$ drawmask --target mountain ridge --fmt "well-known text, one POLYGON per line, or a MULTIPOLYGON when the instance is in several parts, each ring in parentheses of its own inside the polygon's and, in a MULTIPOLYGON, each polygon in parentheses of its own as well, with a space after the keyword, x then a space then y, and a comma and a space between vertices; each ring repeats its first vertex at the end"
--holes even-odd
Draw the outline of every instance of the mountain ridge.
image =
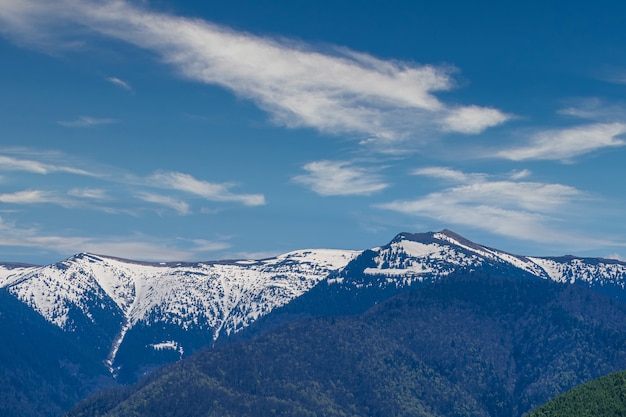
MULTIPOLYGON (((449 277, 471 273, 572 284, 589 288, 622 302, 626 301, 626 263, 621 261, 568 256, 556 257, 535 257, 517 255, 475 243, 445 228, 439 232, 416 233, 400 232, 388 244, 363 250, 313 249, 294 251, 262 260, 228 260, 201 262, 144 262, 88 253, 79 253, 57 263, 41 266, 0 262, 0 290, 57 330, 74 346, 79 346, 107 372, 105 379, 113 377, 121 384, 133 382, 163 365, 178 361, 204 348, 226 344, 266 332, 274 327, 300 318, 358 314, 404 291, 425 286, 449 277)), ((91 368, 95 364, 80 362, 74 366, 91 368)), ((55 368, 55 357, 46 358, 55 368)), ((10 370, 11 362, 6 360, 3 366, 10 370)))
MULTIPOLYGON (((234 331, 259 315, 289 301, 314 285, 333 269, 343 266, 353 255, 354 251, 324 250, 301 250, 258 261, 206 262, 191 263, 177 262, 165 263, 130 261, 118 258, 84 253, 78 254, 57 263, 41 267, 31 266, 20 268, 0 268, 0 285, 38 312, 50 322, 67 331, 80 331, 81 325, 100 326, 109 342, 110 351, 106 358, 112 371, 118 350, 128 331, 139 323, 151 324, 163 322, 174 324, 184 329, 194 327, 203 332, 213 332, 213 340, 226 325, 228 332, 234 331), (102 323, 107 313, 114 323, 102 323)), ((151 342, 165 342, 168 338, 151 342)))
MULTIPOLYGON (((561 282, 579 283, 611 292, 613 296, 622 297, 626 287, 626 263, 618 260, 576 257, 571 255, 543 257, 517 255, 478 244, 448 229, 437 232, 416 233, 400 232, 386 245, 361 251, 332 249, 309 249, 292 251, 275 257, 257 260, 226 260, 195 262, 147 262, 89 253, 79 253, 57 263, 41 266, 16 263, 0 263, 0 285, 58 327, 71 331, 77 330, 76 316, 83 315, 87 322, 97 323, 96 317, 108 313, 114 318, 116 329, 106 330, 111 346, 107 360, 113 370, 116 354, 128 331, 138 324, 170 323, 184 329, 195 327, 203 331, 211 329, 213 342, 223 333, 228 334, 238 331, 273 309, 287 304, 322 282, 340 285, 350 281, 354 287, 378 285, 401 288, 432 279, 438 279, 460 269, 511 268, 545 279, 561 282), (360 261, 369 265, 358 272, 350 265, 360 261)), ((149 342, 155 344, 170 341, 166 338, 149 342)))
MULTIPOLYGON (((367 305, 378 302, 398 291, 444 277, 456 271, 493 269, 508 270, 510 274, 528 274, 543 279, 585 285, 620 299, 626 298, 626 265, 623 261, 570 256, 550 257, 521 256, 478 244, 448 229, 437 232, 415 233, 401 232, 386 245, 364 250, 316 249, 298 250, 259 260, 242 260, 146 262, 89 253, 79 253, 57 263, 41 266, 0 262, 0 286, 43 316, 47 320, 65 331, 97 335, 98 350, 108 352, 103 358, 112 373, 117 375, 121 368, 134 370, 124 378, 135 379, 142 368, 148 369, 153 365, 141 364, 142 357, 151 357, 155 364, 170 362, 215 341, 221 336, 235 333, 276 309, 283 307, 314 289, 324 298, 325 284, 333 291, 350 288, 356 291, 351 303, 367 305), (362 292, 368 289, 373 295, 367 303, 362 292)), ((348 308, 350 303, 335 308, 348 308)))

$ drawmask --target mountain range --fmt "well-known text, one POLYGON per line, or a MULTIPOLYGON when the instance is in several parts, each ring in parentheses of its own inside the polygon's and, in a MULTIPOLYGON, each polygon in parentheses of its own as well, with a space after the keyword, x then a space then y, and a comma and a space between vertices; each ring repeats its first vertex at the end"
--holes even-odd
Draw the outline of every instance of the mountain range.
POLYGON ((214 341, 221 332, 235 332, 278 306, 285 304, 307 291, 333 271, 342 267, 355 255, 354 251, 318 250, 292 252, 274 258, 257 261, 231 261, 196 263, 144 263, 91 254, 79 254, 53 265, 35 266, 4 264, 0 267, 0 286, 38 313, 50 323, 75 336, 85 335, 101 354, 111 373, 126 380, 138 377, 130 372, 164 362, 169 362, 214 341))
MULTIPOLYGON (((438 281, 461 272, 538 279, 587 287, 619 301, 626 300, 626 262, 598 258, 519 256, 474 243, 448 230, 427 233, 401 233, 386 245, 361 251, 321 249, 295 251, 269 259, 202 262, 195 263, 179 262, 146 263, 92 254, 79 254, 56 264, 40 266, 0 262, 0 287, 2 294, 30 314, 28 320, 46 322, 63 341, 79 348, 93 361, 77 360, 72 364, 80 369, 103 367, 93 387, 134 381, 164 364, 174 362, 199 350, 231 339, 234 334, 262 332, 276 324, 303 317, 360 313, 404 291, 438 281)), ((84 396, 84 392, 67 399, 84 396)))
POLYGON ((458 272, 431 283, 411 288, 368 309, 364 313, 301 319, 281 324, 251 339, 206 350, 159 370, 133 385, 105 391, 73 408, 67 417, 133 417, 302 416, 513 417, 522 415, 572 387, 597 377, 626 367, 626 305, 583 287, 537 279, 512 278, 480 272, 458 272))

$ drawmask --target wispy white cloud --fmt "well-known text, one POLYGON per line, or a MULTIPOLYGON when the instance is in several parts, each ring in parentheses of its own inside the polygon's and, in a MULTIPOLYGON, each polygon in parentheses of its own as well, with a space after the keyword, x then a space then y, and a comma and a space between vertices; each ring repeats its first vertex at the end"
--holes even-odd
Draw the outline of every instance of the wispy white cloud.
POLYGON ((622 66, 623 67, 609 66, 603 66, 603 68, 596 69, 596 74, 597 78, 601 80, 609 83, 620 84, 626 84, 626 69, 622 66))
POLYGON ((481 132, 490 127, 499 125, 509 120, 512 116, 504 113, 494 108, 485 107, 481 107, 474 105, 451 109, 448 113, 442 120, 444 130, 470 134, 476 134, 481 132))
POLYGON ((388 187, 388 184, 382 181, 378 175, 364 168, 355 166, 349 162, 343 161, 329 161, 326 160, 307 163, 303 168, 308 174, 294 176, 293 181, 306 186, 318 194, 325 196, 371 195, 388 187))
POLYGON ((185 202, 175 199, 169 196, 167 196, 151 193, 142 192, 137 195, 137 197, 144 201, 157 204, 174 210, 180 214, 185 215, 190 213, 190 209, 189 205, 185 202))
POLYGON ((106 80, 110 83, 128 91, 133 91, 132 87, 128 82, 116 77, 107 77, 106 80))
POLYGON ((513 180, 520 180, 528 177, 532 175, 531 171, 527 169, 522 169, 524 170, 519 170, 511 172, 510 175, 510 179, 513 180))
MULTIPOLYGON (((29 205, 50 204, 59 206, 68 209, 72 208, 87 207, 84 203, 77 199, 71 197, 77 197, 70 192, 66 193, 62 193, 55 191, 47 190, 29 189, 25 190, 0 194, 0 203, 16 205, 29 205)), ((100 210, 104 208, 99 206, 93 207, 100 210)))
POLYGON ((154 52, 189 79, 226 88, 240 96, 252 100, 271 114, 275 122, 291 127, 309 127, 332 133, 357 133, 370 137, 392 140, 409 136, 425 129, 433 132, 439 130, 473 134, 506 121, 511 117, 497 109, 475 105, 461 106, 443 103, 434 93, 454 88, 449 68, 380 59, 339 47, 328 47, 324 51, 299 42, 258 36, 233 30, 197 19, 189 19, 151 11, 121 0, 113 2, 80 2, 61 0, 52 3, 42 0, 6 0, 0 8, 0 19, 6 33, 25 42, 40 43, 47 39, 70 39, 78 31, 112 37, 154 52))
POLYGON ((586 198, 583 192, 573 187, 560 184, 550 184, 535 182, 494 179, 484 174, 467 174, 443 168, 429 168, 414 171, 416 175, 452 180, 456 179, 457 183, 442 190, 413 200, 400 200, 378 205, 377 207, 419 217, 439 220, 445 224, 453 224, 482 229, 500 235, 538 242, 563 242, 570 238, 568 234, 558 228, 557 213, 580 200, 586 198))
POLYGON ((54 195, 49 192, 44 191, 40 190, 24 190, 16 192, 0 194, 0 203, 19 204, 30 204, 53 203, 60 202, 54 195))
POLYGON ((560 115, 572 118, 584 119, 589 121, 607 123, 622 122, 626 122, 626 104, 621 101, 611 101, 595 97, 586 97, 582 98, 571 98, 563 101, 564 106, 556 112, 560 115))
MULTIPOLYGON (((480 173, 463 173, 464 177, 459 177, 461 185, 448 188, 460 201, 475 202, 496 202, 500 205, 538 211, 548 211, 570 201, 576 197, 581 197, 582 193, 573 187, 559 184, 548 184, 536 182, 516 181, 492 179, 489 175, 480 173)), ((427 169, 413 171, 415 175, 427 176, 441 178, 427 169)))
MULTIPOLYGON (((167 261, 197 260, 197 256, 204 256, 208 252, 212 252, 225 249, 231 246, 226 243, 216 242, 211 246, 206 243, 200 246, 173 247, 164 242, 159 242, 159 239, 149 236, 145 236, 141 239, 133 240, 126 239, 96 241, 91 239, 82 245, 80 251, 112 256, 129 259, 138 260, 167 261)), ((75 248, 72 252, 76 252, 75 248)))
POLYGON ((471 173, 470 174, 457 170, 446 167, 426 167, 413 170, 411 173, 414 175, 434 177, 434 178, 447 180, 460 183, 471 182, 477 182, 487 178, 487 174, 471 173))
POLYGON ((99 200, 105 200, 110 198, 105 190, 101 189, 91 188, 74 188, 68 191, 68 195, 75 197, 88 199, 99 200))
POLYGON ((0 155, 0 170, 11 171, 23 171, 43 175, 57 172, 68 173, 79 175, 93 176, 94 174, 82 169, 74 167, 52 164, 34 160, 17 158, 10 156, 0 155))
POLYGON ((249 206, 257 206, 265 204, 265 197, 261 194, 235 194, 229 190, 235 185, 228 183, 214 183, 197 179, 188 174, 177 172, 157 172, 148 179, 149 184, 154 187, 167 188, 185 192, 194 195, 198 196, 210 201, 225 202, 234 202, 243 204, 249 206))
POLYGON ((559 160, 566 161, 578 156, 604 148, 624 146, 626 141, 618 136, 626 134, 626 123, 597 123, 558 130, 548 130, 535 134, 531 139, 528 145, 502 150, 496 153, 496 157, 517 161, 530 160, 559 160))
POLYGON ((22 228, 0 217, 0 246, 7 246, 35 248, 51 251, 67 256, 81 252, 88 252, 137 260, 173 261, 180 260, 194 260, 211 252, 228 249, 231 244, 222 241, 194 240, 178 239, 179 246, 171 246, 171 239, 165 240, 153 236, 135 235, 128 237, 90 237, 71 235, 48 234, 36 228, 22 228))
MULTIPOLYGON (((431 167, 425 167, 412 170, 410 174, 420 176, 425 176, 448 181, 452 183, 480 183, 489 181, 489 175, 484 173, 468 173, 447 167, 435 166, 431 167)), ((511 171, 506 177, 512 180, 520 180, 526 178, 531 175, 531 172, 527 169, 511 171)))
POLYGON ((600 99, 596 97, 582 99, 570 100, 567 106, 558 110, 557 113, 561 115, 585 119, 596 119, 604 113, 606 109, 604 105, 600 99))
MULTIPOLYGON (((13 156, 10 151, 0 150, 0 170, 12 172, 24 172, 42 175, 61 173, 91 177, 97 181, 94 185, 73 187, 59 195, 59 191, 28 190, 10 194, 1 194, 0 202, 17 204, 50 203, 70 207, 91 208, 116 213, 130 213, 129 209, 112 208, 86 204, 84 200, 117 200, 113 196, 109 195, 106 190, 96 185, 105 182, 121 185, 123 187, 116 187, 116 193, 127 193, 144 201, 171 208, 181 214, 187 214, 191 212, 188 204, 173 196, 158 194, 146 189, 167 189, 191 194, 215 202, 232 202, 250 206, 257 206, 266 204, 264 194, 240 194, 232 191, 236 184, 232 183, 216 183, 195 178, 188 174, 177 172, 157 172, 148 177, 140 177, 112 166, 104 166, 94 167, 94 173, 78 167, 60 164, 59 161, 73 160, 71 156, 63 154, 39 152, 24 150, 12 152, 29 155, 28 158, 13 156), (1 155, 5 152, 9 155, 1 155), (39 156, 40 160, 34 159, 39 156)), ((63 184, 57 184, 57 189, 62 189, 73 182, 65 178, 63 184)), ((21 181, 14 175, 9 179, 13 182, 21 181)), ((81 185, 85 182, 81 179, 81 185)))
POLYGON ((97 118, 86 116, 80 116, 78 119, 69 121, 58 121, 57 123, 62 126, 67 127, 88 127, 101 125, 105 125, 117 123, 116 119, 104 118, 97 118))
POLYGON ((220 241, 211 241, 204 239, 192 239, 190 242, 194 245, 192 249, 196 252, 210 252, 222 250, 230 248, 231 246, 229 243, 220 241))

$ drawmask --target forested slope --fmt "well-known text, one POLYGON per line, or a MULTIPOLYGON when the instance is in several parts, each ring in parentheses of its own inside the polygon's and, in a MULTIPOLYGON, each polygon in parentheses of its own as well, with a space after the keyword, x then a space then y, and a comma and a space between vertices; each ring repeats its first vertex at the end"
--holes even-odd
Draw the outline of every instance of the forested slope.
POLYGON ((312 416, 505 416, 521 415, 574 386, 620 369, 626 369, 626 306, 580 287, 553 283, 535 279, 509 279, 484 275, 452 277, 396 296, 359 315, 307 319, 285 324, 250 341, 210 350, 163 369, 133 387, 103 393, 75 408, 69 416, 262 416, 267 415, 312 416))
POLYGON ((626 417, 626 370, 608 375, 574 388, 544 405, 528 415, 529 417, 626 417))

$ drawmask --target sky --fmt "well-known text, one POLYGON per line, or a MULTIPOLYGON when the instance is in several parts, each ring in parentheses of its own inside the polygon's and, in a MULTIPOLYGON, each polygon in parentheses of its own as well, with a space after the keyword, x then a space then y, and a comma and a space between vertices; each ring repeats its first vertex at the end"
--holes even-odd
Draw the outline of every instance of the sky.
POLYGON ((0 0, 0 261, 48 264, 81 252, 157 261, 261 258, 304 248, 366 249, 388 243, 397 233, 451 230, 479 243, 521 255, 552 256, 568 254, 626 259, 626 113, 626 3, 611 1, 421 1, 235 0, 227 2, 153 1, 0 0))

